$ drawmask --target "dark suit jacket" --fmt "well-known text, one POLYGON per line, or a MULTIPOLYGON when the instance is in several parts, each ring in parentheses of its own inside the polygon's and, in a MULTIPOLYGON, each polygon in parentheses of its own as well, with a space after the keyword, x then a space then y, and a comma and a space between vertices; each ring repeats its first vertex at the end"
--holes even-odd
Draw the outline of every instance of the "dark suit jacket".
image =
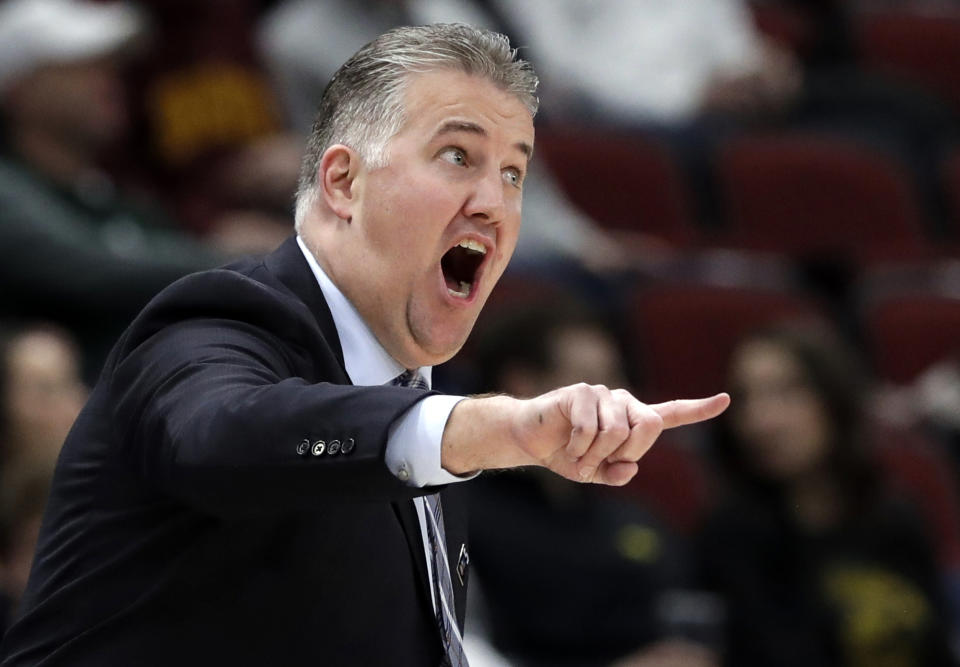
MULTIPOLYGON (((384 452, 390 424, 428 393, 407 388, 350 386, 331 314, 294 238, 269 256, 182 278, 153 300, 119 340, 89 401, 67 439, 59 461, 30 580, 19 617, 2 644, 3 665, 435 665, 441 662, 441 644, 430 601, 423 544, 411 497, 433 490, 406 487, 385 467, 384 452), (314 442, 326 442, 323 455, 314 455, 314 442)), ((455 562, 466 537, 462 509, 449 490, 444 495, 449 555, 455 562)), ((463 625, 465 587, 454 573, 457 617, 463 625)))

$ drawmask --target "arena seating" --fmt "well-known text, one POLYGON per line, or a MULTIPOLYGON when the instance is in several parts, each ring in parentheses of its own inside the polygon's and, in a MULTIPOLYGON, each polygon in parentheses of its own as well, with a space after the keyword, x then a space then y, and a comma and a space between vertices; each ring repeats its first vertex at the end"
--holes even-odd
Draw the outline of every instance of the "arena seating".
POLYGON ((881 378, 897 383, 907 383, 935 362, 960 351, 960 298, 942 294, 928 293, 924 294, 893 294, 877 297, 864 305, 863 319, 876 371, 881 378))
POLYGON ((920 209, 905 173, 899 165, 880 153, 850 141, 816 134, 789 133, 784 134, 742 137, 729 142, 720 150, 718 167, 733 243, 743 247, 780 252, 803 258, 835 258, 859 260, 881 257, 908 257, 923 254, 925 246, 920 209))
POLYGON ((957 488, 957 479, 951 472, 951 462, 936 442, 932 442, 914 431, 888 428, 873 434, 870 441, 876 444, 875 454, 881 469, 891 483, 892 489, 916 505, 934 538, 938 559, 946 570, 956 571, 960 566, 960 495, 957 488))
POLYGON ((546 127, 537 133, 537 151, 542 154, 568 197, 583 211, 608 228, 638 231, 657 235, 678 244, 691 243, 697 238, 697 230, 692 222, 691 199, 677 163, 666 147, 637 132, 607 128, 595 129, 583 127, 546 127))
POLYGON ((907 7, 859 14, 857 21, 857 41, 862 66, 866 69, 873 69, 923 86, 960 110, 960 9, 941 6, 935 11, 907 7))
POLYGON ((639 288, 633 296, 627 313, 628 323, 638 352, 636 376, 644 379, 645 397, 652 401, 684 397, 706 396, 724 390, 728 358, 735 345, 743 336, 756 329, 783 320, 817 320, 821 314, 820 306, 808 297, 793 292, 769 289, 704 285, 678 284, 639 288))

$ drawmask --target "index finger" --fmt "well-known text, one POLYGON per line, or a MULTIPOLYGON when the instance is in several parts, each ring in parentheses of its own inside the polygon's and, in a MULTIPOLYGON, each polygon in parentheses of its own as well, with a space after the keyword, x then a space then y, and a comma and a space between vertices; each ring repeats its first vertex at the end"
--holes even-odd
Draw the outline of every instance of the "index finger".
POLYGON ((721 414, 730 405, 730 396, 724 392, 708 398, 694 399, 679 399, 648 406, 663 418, 663 429, 674 428, 711 419, 721 414))

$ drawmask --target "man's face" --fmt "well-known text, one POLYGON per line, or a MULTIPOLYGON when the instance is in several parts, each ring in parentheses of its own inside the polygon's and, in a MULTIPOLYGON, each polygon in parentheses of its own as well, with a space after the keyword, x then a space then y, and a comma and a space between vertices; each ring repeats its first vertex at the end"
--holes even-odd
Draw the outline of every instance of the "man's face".
POLYGON ((503 272, 515 248, 521 219, 521 188, 534 138, 531 114, 517 98, 484 79, 452 71, 436 71, 412 76, 408 84, 405 100, 406 124, 387 146, 387 166, 370 170, 362 165, 353 184, 354 201, 350 222, 340 226, 335 246, 326 258, 338 285, 355 306, 388 353, 408 368, 434 364, 450 359, 462 346, 489 294, 503 272))

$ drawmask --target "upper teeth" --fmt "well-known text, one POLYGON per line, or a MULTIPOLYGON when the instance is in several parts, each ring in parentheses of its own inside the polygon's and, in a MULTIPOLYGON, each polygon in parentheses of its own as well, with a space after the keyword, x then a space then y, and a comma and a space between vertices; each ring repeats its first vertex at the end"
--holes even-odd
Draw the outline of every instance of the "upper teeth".
POLYGON ((477 241, 470 239, 464 239, 459 242, 458 246, 466 249, 472 251, 484 254, 487 252, 485 246, 477 241))

